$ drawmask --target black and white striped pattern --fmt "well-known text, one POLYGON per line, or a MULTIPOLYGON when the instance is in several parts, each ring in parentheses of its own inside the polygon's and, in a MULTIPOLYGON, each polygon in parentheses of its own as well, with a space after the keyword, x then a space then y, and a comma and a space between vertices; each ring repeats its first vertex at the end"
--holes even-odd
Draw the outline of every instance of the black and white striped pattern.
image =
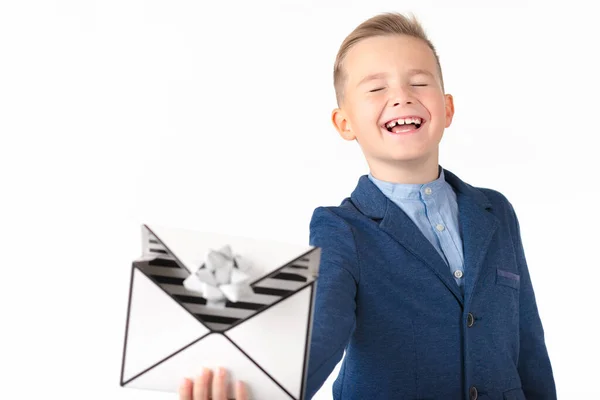
POLYGON ((164 245, 150 232, 146 230, 144 249, 148 256, 143 260, 135 261, 136 266, 154 281, 185 308, 213 331, 222 331, 247 318, 264 308, 296 292, 316 279, 315 265, 318 265, 318 253, 313 250, 294 260, 273 272, 251 283, 254 294, 240 302, 227 302, 224 308, 206 307, 206 300, 197 293, 188 290, 183 286, 183 282, 191 273, 182 266, 164 245))

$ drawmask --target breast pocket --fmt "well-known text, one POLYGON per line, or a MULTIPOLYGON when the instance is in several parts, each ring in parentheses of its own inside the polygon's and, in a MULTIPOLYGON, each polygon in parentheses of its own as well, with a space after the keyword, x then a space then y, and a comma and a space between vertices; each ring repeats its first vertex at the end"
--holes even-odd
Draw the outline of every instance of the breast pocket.
POLYGON ((512 272, 501 269, 497 269, 496 282, 497 285, 502 285, 510 287, 518 291, 520 286, 520 275, 516 274, 512 272))
MULTIPOLYGON (((504 269, 498 268, 496 274, 495 290, 498 309, 497 308, 495 317, 500 326, 498 329, 504 330, 511 335, 519 330, 519 314, 520 292, 520 275, 504 269)), ((512 350, 516 350, 515 346, 512 350)))

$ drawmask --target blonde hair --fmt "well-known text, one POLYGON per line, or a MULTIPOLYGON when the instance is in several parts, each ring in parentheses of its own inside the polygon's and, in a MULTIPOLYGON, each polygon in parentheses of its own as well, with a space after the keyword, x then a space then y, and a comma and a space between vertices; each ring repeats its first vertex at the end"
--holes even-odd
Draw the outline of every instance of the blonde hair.
POLYGON ((335 60, 334 69, 334 85, 338 107, 341 103, 344 95, 344 88, 347 76, 343 68, 343 64, 348 51, 356 44, 360 41, 371 37, 393 35, 407 35, 421 40, 426 43, 433 53, 435 57, 443 91, 444 87, 440 62, 434 46, 427 37, 423 27, 413 14, 410 18, 399 13, 382 13, 371 18, 363 22, 350 33, 343 41, 339 49, 335 60))

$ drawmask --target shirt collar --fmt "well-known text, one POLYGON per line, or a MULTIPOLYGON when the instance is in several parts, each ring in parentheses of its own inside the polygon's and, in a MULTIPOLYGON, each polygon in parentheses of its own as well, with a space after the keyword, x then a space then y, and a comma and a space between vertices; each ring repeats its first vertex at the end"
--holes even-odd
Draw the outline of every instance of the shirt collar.
POLYGON ((434 195, 441 192, 446 189, 447 185, 444 174, 444 169, 438 165, 438 177, 436 180, 423 184, 409 184, 388 182, 380 180, 374 177, 369 172, 368 177, 388 198, 399 200, 413 199, 420 200, 426 189, 431 189, 430 193, 434 195))

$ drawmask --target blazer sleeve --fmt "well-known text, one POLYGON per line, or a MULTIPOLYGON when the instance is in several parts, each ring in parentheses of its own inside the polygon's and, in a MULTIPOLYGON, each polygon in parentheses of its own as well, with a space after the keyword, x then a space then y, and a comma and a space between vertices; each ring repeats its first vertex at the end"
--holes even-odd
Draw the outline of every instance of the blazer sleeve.
POLYGON ((315 298, 315 308, 313 316, 313 322, 306 387, 307 399, 311 399, 327 379, 342 357, 355 325, 356 296, 359 273, 356 248, 352 229, 346 221, 329 209, 324 207, 315 208, 310 224, 310 244, 321 248, 321 258, 315 298))
POLYGON ((551 400, 557 398, 552 368, 545 342, 543 326, 539 315, 532 283, 525 256, 522 242, 519 222, 512 204, 508 203, 513 223, 513 236, 520 275, 520 350, 518 362, 518 369, 521 380, 523 392, 528 400, 551 400))

